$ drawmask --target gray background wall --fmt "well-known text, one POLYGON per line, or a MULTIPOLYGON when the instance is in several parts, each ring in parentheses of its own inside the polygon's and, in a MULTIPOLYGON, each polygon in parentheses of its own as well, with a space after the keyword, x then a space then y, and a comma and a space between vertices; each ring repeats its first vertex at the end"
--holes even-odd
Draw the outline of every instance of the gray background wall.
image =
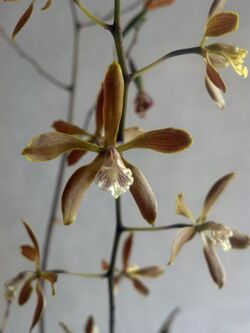
MULTIPOLYGON (((209 98, 204 87, 204 64, 202 58, 192 55, 173 59, 144 76, 146 88, 156 103, 145 120, 140 120, 133 112, 134 87, 131 89, 128 118, 128 126, 136 124, 146 129, 174 126, 189 129, 196 143, 188 150, 181 154, 166 156, 146 151, 126 153, 126 157, 141 168, 157 195, 159 207, 157 226, 186 221, 175 215, 175 196, 180 192, 184 192, 188 202, 195 213, 199 213, 205 194, 214 181, 228 172, 237 171, 237 176, 211 212, 210 218, 250 234, 250 190, 249 183, 250 165, 249 98, 250 84, 248 79, 243 80, 230 69, 222 73, 228 87, 225 111, 221 112, 209 98)), ((0 37, 0 108, 0 143, 1 153, 0 186, 1 190, 0 277, 1 284, 19 271, 32 268, 19 254, 19 245, 27 242, 27 236, 20 222, 22 216, 32 225, 43 242, 59 161, 37 164, 28 163, 20 154, 27 141, 36 134, 50 130, 50 125, 54 120, 66 117, 67 96, 38 75, 28 63, 23 60, 0 37)), ((227 272, 227 283, 221 291, 212 283, 203 257, 201 242, 198 237, 188 244, 179 256, 175 266, 170 268, 165 266, 170 252, 171 243, 175 231, 159 233, 137 235, 132 261, 142 266, 156 264, 166 268, 166 274, 159 279, 145 282, 151 289, 150 297, 144 298, 136 293, 125 280, 117 297, 117 333, 155 333, 166 316, 174 307, 180 305, 182 310, 175 324, 173 332, 212 333, 249 333, 250 287, 249 252, 231 251, 227 253, 219 252, 227 272)), ((71 228, 58 224, 55 229, 49 266, 78 271, 99 272, 101 259, 109 258, 114 233, 114 202, 111 197, 92 186, 85 197, 76 223, 71 228)), ((211 1, 178 1, 172 6, 149 14, 147 23, 141 33, 139 42, 134 51, 134 56, 140 67, 171 50, 198 45, 200 41, 211 1)), ((33 17, 16 40, 53 75, 69 83, 72 45, 72 26, 68 0, 54 1, 53 7, 46 13, 40 13, 39 8, 44 2, 38 1, 33 17)), ((48 333, 61 332, 57 322, 63 319, 74 332, 80 332, 88 314, 94 314, 102 332, 107 332, 108 322, 108 309, 106 281, 90 281, 66 277, 58 279, 56 299, 48 296, 47 316, 49 324, 48 333)), ((111 36, 99 28, 95 27, 82 31, 81 40, 80 68, 74 122, 81 124, 85 113, 92 104, 106 69, 114 57, 111 36)), ((250 5, 247 0, 228 2, 227 9, 240 12, 240 30, 222 40, 250 49, 250 5)), ((6 332, 27 332, 35 304, 33 300, 22 309, 15 305, 6 332)), ((28 2, 24 1, 20 4, 0 3, 0 22, 9 34, 28 2)), ((124 223, 135 226, 145 226, 130 195, 126 193, 123 197, 124 223)), ((112 6, 112 0, 86 1, 85 2, 93 12, 104 13, 112 6)), ((4 312, 4 301, 1 296, 0 313, 4 312)), ((66 180, 76 167, 67 169, 66 180)), ((89 153, 81 165, 93 158, 89 153)), ((126 14, 124 23, 130 18, 126 14)), ((124 5, 131 1, 122 1, 124 5)))

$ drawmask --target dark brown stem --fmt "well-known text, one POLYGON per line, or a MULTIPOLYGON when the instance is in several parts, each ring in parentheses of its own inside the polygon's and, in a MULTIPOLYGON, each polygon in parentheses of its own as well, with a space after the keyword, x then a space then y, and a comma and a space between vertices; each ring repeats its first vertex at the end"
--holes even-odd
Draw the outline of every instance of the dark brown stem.
MULTIPOLYGON (((64 155, 61 159, 58 172, 52 204, 48 221, 43 251, 42 265, 42 269, 46 271, 49 256, 52 237, 54 229, 54 224, 56 217, 59 201, 60 196, 62 188, 63 179, 66 167, 66 158, 64 155)), ((76 87, 79 59, 79 51, 80 31, 80 27, 78 23, 77 18, 75 6, 71 0, 69 0, 70 7, 72 15, 73 25, 73 56, 71 74, 71 89, 69 99, 67 117, 67 122, 72 122, 73 118, 74 108, 75 105, 76 87)), ((40 333, 44 333, 46 332, 44 320, 44 316, 40 322, 40 333)))
POLYGON ((121 214, 121 199, 119 198, 115 200, 116 214, 116 227, 111 257, 109 270, 107 274, 108 281, 109 299, 109 309, 110 313, 109 324, 109 333, 114 333, 115 331, 115 304, 114 285, 114 281, 115 265, 118 252, 119 243, 123 229, 121 214))
POLYGON ((123 226, 123 231, 130 232, 154 232, 168 230, 173 229, 177 229, 186 227, 190 227, 192 225, 184 223, 179 223, 181 224, 175 224, 163 226, 155 227, 144 227, 133 227, 123 226))

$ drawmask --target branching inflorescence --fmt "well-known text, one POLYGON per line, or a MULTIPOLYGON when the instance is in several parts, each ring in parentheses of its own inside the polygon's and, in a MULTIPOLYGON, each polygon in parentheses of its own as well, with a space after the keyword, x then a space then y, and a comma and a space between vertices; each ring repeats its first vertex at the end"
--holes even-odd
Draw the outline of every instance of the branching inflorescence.
MULTIPOLYGON (((56 79, 44 69, 18 45, 14 44, 16 51, 26 60, 46 79, 59 88, 64 89, 70 96, 68 120, 55 120, 53 127, 55 131, 41 134, 32 139, 24 149, 22 154, 29 160, 35 162, 49 161, 65 154, 60 167, 53 205, 49 221, 43 256, 36 236, 29 223, 23 223, 33 245, 21 245, 21 254, 34 264, 34 270, 21 272, 6 283, 6 295, 8 307, 5 320, 9 313, 10 303, 19 289, 18 303, 23 306, 32 296, 34 286, 37 299, 35 311, 30 328, 30 332, 41 318, 46 305, 43 288, 43 281, 49 281, 52 287, 52 295, 55 295, 54 285, 59 277, 65 274, 78 277, 107 279, 108 283, 110 311, 109 332, 115 333, 115 297, 114 292, 124 278, 128 279, 137 291, 144 295, 148 294, 149 290, 140 279, 144 277, 156 278, 163 273, 163 269, 155 265, 142 268, 129 264, 135 232, 150 232, 179 229, 174 239, 169 261, 171 266, 184 244, 192 239, 196 234, 200 234, 203 244, 203 249, 208 268, 214 282, 221 288, 225 281, 225 272, 216 252, 216 246, 221 245, 224 250, 249 248, 250 237, 215 221, 207 220, 208 212, 235 174, 233 172, 221 178, 212 186, 205 199, 200 216, 196 220, 185 202, 183 194, 178 194, 176 213, 189 219, 190 223, 180 223, 157 227, 157 200, 148 182, 141 171, 126 160, 124 153, 130 149, 146 149, 162 153, 177 153, 189 148, 192 143, 191 134, 185 130, 168 127, 145 132, 139 127, 126 128, 127 101, 130 82, 134 82, 137 89, 135 100, 135 112, 140 116, 145 116, 146 112, 153 104, 153 100, 146 91, 143 82, 142 75, 167 60, 180 55, 195 54, 202 56, 206 66, 205 83, 209 94, 218 106, 223 110, 225 103, 221 93, 226 91, 226 86, 219 73, 220 69, 230 66, 242 77, 247 77, 248 72, 243 63, 248 51, 225 43, 208 43, 208 38, 219 37, 237 30, 239 25, 239 14, 223 10, 226 0, 217 0, 213 1, 203 36, 200 45, 170 52, 139 70, 131 54, 137 42, 139 32, 145 21, 148 12, 173 4, 174 0, 154 0, 138 1, 124 11, 133 10, 141 4, 141 8, 123 29, 121 22, 122 13, 120 0, 114 0, 114 15, 112 25, 105 22, 113 16, 106 15, 102 18, 97 17, 79 0, 69 0, 74 24, 74 61, 72 67, 72 82, 68 85, 56 79), (63 269, 46 269, 55 214, 67 159, 68 165, 76 164, 89 151, 98 154, 91 163, 80 167, 72 175, 65 186, 61 200, 63 220, 65 225, 69 225, 76 221, 81 201, 91 183, 95 182, 100 189, 111 192, 116 204, 116 228, 110 261, 102 260, 102 273, 73 273, 63 269), (87 129, 72 123, 78 66, 79 33, 81 29, 96 25, 112 34, 118 58, 108 68, 90 115, 95 111, 96 130, 92 135, 87 129), (123 221, 121 211, 121 195, 130 191, 142 216, 151 227, 128 227, 123 221), (122 233, 128 233, 122 252, 122 268, 118 270, 116 261, 122 233), (76 13, 77 7, 89 18, 89 22, 79 22, 76 13), (134 35, 128 48, 124 50, 123 41, 132 31, 134 35)), ((27 23, 36 7, 38 0, 32 0, 27 8, 16 24, 12 36, 13 40, 27 23)), ((99 331, 91 315, 87 320, 84 329, 86 333, 93 333, 99 331)), ((161 328, 161 333, 167 332, 177 311, 175 310, 161 328)), ((53 4, 52 0, 43 2, 42 11, 50 9, 53 4)), ((72 332, 65 323, 59 322, 63 332, 72 332)), ((11 45, 8 37, 3 30, 1 36, 11 45)), ((45 333, 43 321, 39 332, 45 333)))

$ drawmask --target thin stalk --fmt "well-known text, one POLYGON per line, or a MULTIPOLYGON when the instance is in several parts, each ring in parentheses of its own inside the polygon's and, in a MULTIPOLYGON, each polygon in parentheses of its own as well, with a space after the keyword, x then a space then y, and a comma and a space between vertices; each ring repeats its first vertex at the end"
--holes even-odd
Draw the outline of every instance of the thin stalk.
POLYGON ((109 333, 114 333, 115 331, 115 305, 114 284, 115 265, 116 261, 118 252, 119 243, 123 229, 121 215, 121 199, 119 198, 115 200, 116 212, 116 227, 111 257, 109 270, 107 274, 108 281, 109 301, 109 310, 110 314, 109 323, 109 333))
POLYGON ((75 272, 71 272, 66 270, 60 269, 53 269, 46 272, 54 273, 58 275, 62 274, 67 275, 79 277, 86 278, 104 278, 106 277, 106 273, 87 273, 75 272))
POLYGON ((12 302, 11 300, 7 300, 6 303, 6 305, 4 315, 3 321, 2 321, 0 329, 0 333, 4 333, 4 331, 10 316, 10 313, 12 302))
POLYGON ((17 42, 12 42, 14 41, 10 38, 1 25, 0 26, 0 34, 4 40, 9 46, 13 48, 20 57, 26 61, 35 69, 37 73, 47 80, 49 82, 55 86, 66 91, 70 91, 71 89, 71 85, 69 85, 59 80, 52 75, 45 69, 43 68, 39 62, 25 51, 17 42))
POLYGON ((201 47, 191 47, 193 48, 189 48, 177 50, 171 52, 161 57, 152 63, 144 67, 136 72, 131 74, 130 76, 131 80, 135 79, 135 78, 144 74, 155 67, 162 63, 168 59, 170 59, 170 58, 182 55, 191 54, 197 54, 201 55, 202 53, 201 47))
POLYGON ((152 228, 146 227, 133 227, 123 226, 123 231, 128 232, 154 232, 168 230, 173 229, 177 229, 186 227, 190 227, 192 225, 183 223, 181 224, 174 224, 165 226, 155 227, 150 227, 152 228))
POLYGON ((105 29, 109 30, 110 29, 110 25, 106 24, 103 20, 99 18, 89 11, 80 1, 81 0, 73 0, 73 2, 75 2, 86 16, 88 16, 89 19, 97 25, 98 25, 104 28, 105 29))
MULTIPOLYGON (((48 260, 50 251, 52 237, 54 229, 54 224, 58 207, 60 195, 62 188, 63 179, 66 167, 66 158, 64 155, 61 159, 58 172, 52 204, 48 221, 44 245, 44 249, 42 261, 42 269, 46 270, 48 260)), ((76 93, 76 86, 78 70, 79 58, 80 27, 78 23, 74 3, 73 5, 72 0, 69 0, 72 17, 74 31, 73 32, 73 57, 71 73, 71 89, 69 99, 67 115, 67 121, 72 122, 74 110, 76 93)), ((45 328, 44 317, 41 318, 40 325, 40 333, 44 333, 46 332, 45 328)))
MULTIPOLYGON (((133 3, 128 5, 121 10, 122 15, 129 13, 134 10, 140 6, 144 4, 144 0, 137 0, 133 3)), ((96 23, 91 20, 89 21, 88 21, 80 23, 81 28, 91 27, 96 26, 96 23)), ((108 12, 109 13, 103 15, 100 19, 103 21, 105 21, 109 20, 113 18, 113 8, 112 10, 108 12)))
MULTIPOLYGON (((124 129, 126 114, 127 103, 128 91, 130 80, 128 80, 128 73, 125 54, 123 44, 123 40, 121 28, 121 5, 120 0, 114 0, 114 20, 111 31, 114 41, 116 49, 117 57, 122 70, 124 81, 124 94, 123 107, 122 118, 120 123, 118 132, 117 141, 122 142, 124 137, 124 129)), ((121 235, 123 231, 122 219, 121 208, 121 199, 119 198, 115 200, 116 218, 116 226, 114 240, 111 255, 110 265, 109 270, 107 274, 108 282, 109 306, 109 333, 115 333, 115 306, 114 285, 114 281, 115 267, 121 235)))

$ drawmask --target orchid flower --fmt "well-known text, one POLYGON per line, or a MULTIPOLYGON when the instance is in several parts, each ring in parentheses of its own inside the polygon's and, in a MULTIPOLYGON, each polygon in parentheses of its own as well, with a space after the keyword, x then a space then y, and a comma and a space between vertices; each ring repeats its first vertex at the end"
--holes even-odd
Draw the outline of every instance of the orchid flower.
POLYGON ((185 202, 183 194, 179 194, 177 197, 177 202, 176 213, 188 218, 192 224, 189 226, 183 228, 177 233, 173 242, 170 259, 168 264, 172 265, 184 244, 189 241, 198 233, 200 234, 203 242, 203 249, 208 268, 213 280, 220 288, 224 285, 225 279, 225 274, 224 269, 216 252, 215 245, 220 245, 225 252, 232 248, 239 249, 247 248, 250 244, 250 240, 249 236, 233 230, 222 224, 208 220, 207 217, 208 213, 216 201, 234 176, 235 174, 231 173, 221 178, 212 186, 207 195, 204 202, 200 217, 196 219, 185 202))
POLYGON ((41 283, 42 280, 46 280, 51 283, 52 291, 52 295, 55 295, 55 290, 54 285, 57 281, 57 275, 52 272, 43 271, 41 268, 40 259, 40 249, 38 241, 36 236, 34 232, 29 224, 23 221, 24 226, 27 232, 32 243, 32 245, 26 244, 21 246, 21 252, 24 257, 34 263, 35 271, 27 271, 20 273, 12 279, 6 283, 6 297, 13 298, 17 289, 22 282, 23 284, 19 294, 18 302, 21 306, 27 303, 31 296, 33 292, 33 288, 32 284, 35 283, 35 290, 37 298, 37 302, 30 330, 30 333, 36 325, 40 319, 46 306, 46 302, 42 288, 41 283))
MULTIPOLYGON (((145 296, 149 294, 149 290, 140 279, 142 277, 155 278, 163 274, 164 272, 162 268, 157 266, 150 266, 142 268, 136 265, 129 265, 129 261, 131 256, 133 244, 133 235, 131 232, 126 239, 123 246, 122 255, 122 270, 115 269, 116 274, 114 278, 114 289, 117 290, 122 280, 126 278, 130 280, 136 290, 141 294, 145 296)), ((102 263, 102 267, 104 271, 108 271, 110 267, 109 263, 103 259, 102 263)))
POLYGON ((127 150, 139 148, 148 149, 164 153, 172 153, 181 151, 187 148, 191 145, 192 141, 190 134, 183 130, 170 128, 150 131, 137 136, 130 141, 122 144, 117 142, 117 136, 123 108, 124 82, 121 69, 119 63, 113 63, 109 68, 106 75, 103 86, 103 104, 104 126, 104 135, 103 144, 98 144, 83 140, 76 136, 57 132, 41 134, 31 140, 23 151, 23 155, 29 160, 34 162, 51 160, 65 153, 76 150, 92 151, 97 153, 97 157, 90 164, 80 167, 70 178, 65 187, 62 197, 62 208, 64 224, 68 225, 75 221, 82 197, 94 179, 100 189, 110 191, 113 197, 117 198, 123 193, 130 190, 145 220, 150 224, 154 224, 157 212, 157 203, 153 192, 147 181, 139 169, 129 163, 123 158, 122 153, 127 150))
POLYGON ((235 12, 224 12, 222 11, 226 1, 224 0, 215 0, 210 8, 209 17, 206 26, 204 35, 201 42, 202 55, 203 55, 206 65, 206 74, 205 81, 206 87, 210 96, 221 109, 224 109, 225 103, 222 94, 226 92, 226 86, 218 71, 223 68, 232 67, 236 73, 244 78, 246 78, 248 74, 248 69, 243 65, 244 59, 248 53, 248 51, 239 47, 223 43, 206 44, 209 37, 219 37, 237 30, 239 26, 239 15, 235 12))

